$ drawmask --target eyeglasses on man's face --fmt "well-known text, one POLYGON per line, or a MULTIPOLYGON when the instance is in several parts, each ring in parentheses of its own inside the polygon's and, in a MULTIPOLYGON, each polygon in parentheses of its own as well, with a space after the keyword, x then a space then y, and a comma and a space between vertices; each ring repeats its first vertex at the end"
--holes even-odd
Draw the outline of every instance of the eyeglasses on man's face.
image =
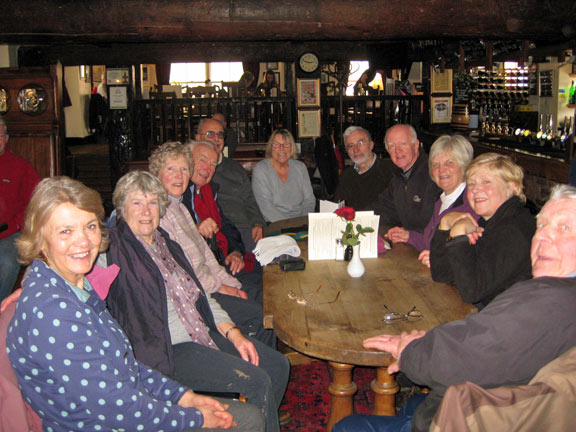
POLYGON ((208 131, 200 135, 206 136, 209 139, 217 139, 222 140, 225 138, 225 134, 223 132, 208 131))
POLYGON ((346 150, 351 150, 356 147, 362 147, 367 144, 369 142, 363 139, 361 139, 353 143, 347 143, 345 146, 346 150))
POLYGON ((409 312, 403 314, 399 314, 401 313, 391 311, 385 304, 384 307, 387 312, 384 316, 382 320, 385 324, 393 324, 402 321, 415 321, 419 320, 423 318, 423 314, 417 310, 415 305, 409 312))

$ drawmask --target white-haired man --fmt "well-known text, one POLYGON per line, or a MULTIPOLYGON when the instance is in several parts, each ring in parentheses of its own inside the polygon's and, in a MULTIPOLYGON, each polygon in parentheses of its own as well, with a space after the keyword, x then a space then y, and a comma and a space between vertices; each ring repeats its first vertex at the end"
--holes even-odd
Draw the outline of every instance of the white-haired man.
POLYGON ((380 223, 381 231, 387 234, 389 228, 400 226, 407 230, 423 232, 433 214, 434 206, 441 192, 440 188, 433 182, 429 174, 428 157, 422 150, 416 132, 412 126, 405 124, 398 124, 388 129, 385 138, 385 145, 395 166, 394 175, 385 191, 381 193, 374 209, 376 213, 380 215, 380 223))
POLYGON ((218 185, 218 196, 217 200, 223 211, 236 227, 240 233, 247 251, 252 251, 257 241, 262 238, 263 227, 265 223, 264 218, 257 203, 252 190, 251 182, 244 168, 237 162, 223 155, 223 151, 225 144, 225 137, 224 128, 218 117, 199 121, 196 141, 206 140, 212 142, 218 155, 218 163, 213 178, 213 183, 218 185))
POLYGON ((518 283, 498 296, 484 309, 461 320, 444 324, 428 332, 414 331, 409 334, 375 336, 364 341, 365 347, 389 352, 396 360, 389 368, 390 373, 402 370, 413 382, 431 387, 432 393, 412 412, 403 417, 361 416, 350 417, 335 425, 334 432, 357 432, 377 430, 385 432, 407 430, 415 432, 428 431, 431 421, 448 386, 466 381, 488 388, 509 385, 526 385, 539 369, 576 345, 576 221, 576 188, 563 185, 555 188, 537 218, 537 229, 532 241, 531 256, 534 279, 518 283))

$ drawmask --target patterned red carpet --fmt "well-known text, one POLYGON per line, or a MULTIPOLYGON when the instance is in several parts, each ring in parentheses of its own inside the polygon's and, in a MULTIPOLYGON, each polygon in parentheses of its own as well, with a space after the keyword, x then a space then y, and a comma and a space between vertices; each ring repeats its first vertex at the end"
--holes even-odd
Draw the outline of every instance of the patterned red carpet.
MULTIPOLYGON (((327 364, 323 362, 314 362, 309 364, 292 366, 290 380, 282 408, 288 410, 292 415, 292 420, 288 424, 281 427, 281 432, 290 432, 294 431, 305 432, 316 432, 325 431, 329 415, 330 397, 327 389, 330 379, 327 364)), ((359 367, 354 370, 353 378, 359 390, 354 397, 356 413, 369 414, 373 406, 374 396, 370 388, 370 383, 375 377, 376 371, 372 368, 363 368, 359 367)))

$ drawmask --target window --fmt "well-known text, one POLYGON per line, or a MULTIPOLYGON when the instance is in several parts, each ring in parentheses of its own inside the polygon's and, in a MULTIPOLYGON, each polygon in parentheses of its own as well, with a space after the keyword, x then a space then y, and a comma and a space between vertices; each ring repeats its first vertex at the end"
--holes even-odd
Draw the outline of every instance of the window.
POLYGON ((238 81, 243 73, 243 67, 241 62, 216 62, 212 63, 172 63, 171 67, 170 80, 170 84, 189 84, 192 86, 203 86, 208 79, 215 85, 221 84, 222 81, 238 81))
MULTIPOLYGON (((369 69, 369 61, 351 61, 350 63, 351 73, 348 79, 348 85, 346 91, 346 95, 350 96, 354 96, 354 86, 361 76, 363 72, 369 69)), ((375 88, 377 85, 380 89, 384 88, 381 74, 377 73, 373 81, 367 84, 375 88)))

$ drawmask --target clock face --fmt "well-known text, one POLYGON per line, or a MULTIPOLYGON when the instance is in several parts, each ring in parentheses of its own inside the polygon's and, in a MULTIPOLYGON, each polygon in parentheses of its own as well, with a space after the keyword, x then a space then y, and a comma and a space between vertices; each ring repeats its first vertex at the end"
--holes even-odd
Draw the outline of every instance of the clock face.
POLYGON ((319 65, 319 61, 317 56, 313 53, 304 53, 300 58, 299 63, 300 68, 305 72, 309 73, 313 72, 317 69, 319 65))

